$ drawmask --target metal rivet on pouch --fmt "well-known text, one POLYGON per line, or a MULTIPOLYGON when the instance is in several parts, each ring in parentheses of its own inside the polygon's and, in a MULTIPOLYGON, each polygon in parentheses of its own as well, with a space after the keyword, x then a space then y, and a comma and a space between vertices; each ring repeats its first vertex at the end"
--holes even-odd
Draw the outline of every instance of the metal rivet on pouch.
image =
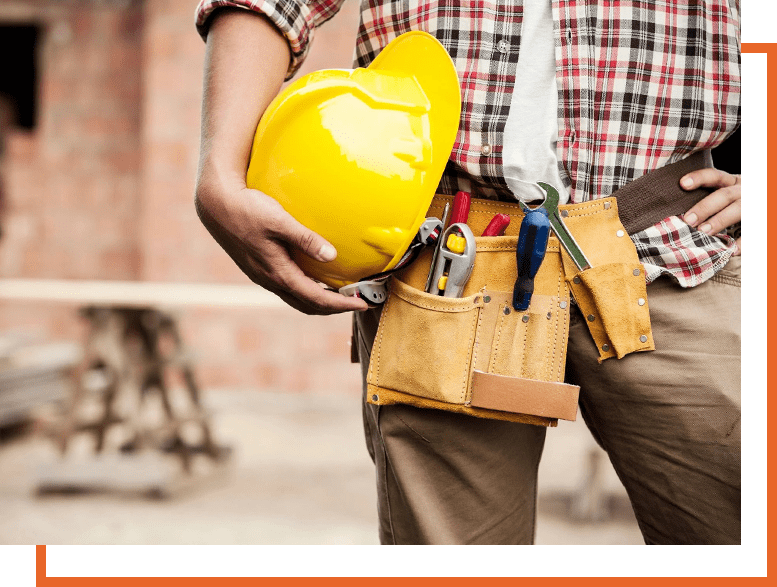
POLYGON ((645 299, 641 298, 639 298, 638 301, 638 305, 640 306, 644 306, 646 302, 645 299))
POLYGON ((550 312, 548 312, 546 317, 547 317, 548 320, 552 319, 552 313, 550 312))
POLYGON ((561 216, 565 218, 569 216, 569 212, 566 210, 561 210, 560 213, 561 216))
POLYGON ((602 347, 602 351, 607 352, 611 349, 610 348, 608 344, 603 344, 602 347))
POLYGON ((505 315, 509 315, 510 313, 510 309, 509 307, 505 307, 503 311, 505 315))
POLYGON ((644 343, 648 340, 646 335, 641 335, 640 338, 640 342, 644 343))
POLYGON ((378 395, 373 395, 372 398, 373 401, 378 401, 378 395))
POLYGON ((524 315, 522 318, 522 320, 525 324, 526 323, 529 321, 529 317, 528 315, 524 315))
POLYGON ((604 202, 604 209, 607 210, 611 207, 611 203, 609 202, 604 202))
POLYGON ((561 309, 565 309, 567 306, 567 302, 565 301, 561 301, 559 305, 561 309))
POLYGON ((573 278, 573 283, 578 284, 582 283, 580 277, 577 276, 573 278))
POLYGON ((623 237, 624 235, 625 234, 623 230, 618 230, 616 233, 617 237, 623 237))
POLYGON ((633 275, 635 276, 639 276, 640 274, 640 270, 638 269, 634 269, 633 271, 633 275))
POLYGON ((480 297, 478 296, 474 298, 473 303, 477 304, 478 303, 480 302, 480 297))
POLYGON ((588 321, 591 322, 595 321, 595 316, 591 314, 590 313, 587 317, 588 321))
POLYGON ((491 301, 491 297, 489 296, 484 296, 483 300, 485 303, 489 303, 491 301))

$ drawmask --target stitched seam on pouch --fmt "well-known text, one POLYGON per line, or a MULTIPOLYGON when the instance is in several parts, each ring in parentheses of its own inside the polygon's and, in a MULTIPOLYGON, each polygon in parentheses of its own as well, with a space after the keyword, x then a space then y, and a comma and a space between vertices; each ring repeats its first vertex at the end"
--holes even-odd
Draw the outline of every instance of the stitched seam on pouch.
MULTIPOLYGON (((492 214, 494 210, 498 209, 515 211, 517 209, 522 212, 518 203, 508 203, 490 200, 482 204, 477 203, 479 200, 473 199, 470 209, 470 213, 492 214)), ((592 208, 596 208, 595 212, 604 211, 604 203, 605 197, 600 199, 592 200, 588 202, 576 204, 561 204, 559 209, 566 209, 571 215, 578 215, 576 211, 585 210, 592 208), (573 206, 563 208, 561 206, 573 206)), ((452 199, 450 196, 446 198, 434 195, 433 202, 436 201, 437 205, 444 207, 444 203, 452 199)), ((618 206, 615 202, 612 206, 618 206)))
POLYGON ((492 373, 494 372, 497 354, 498 354, 499 346, 502 331, 505 318, 503 309, 500 313, 500 316, 497 322, 498 330, 496 331, 495 340, 493 347, 492 354, 490 362, 488 371, 492 373))
POLYGON ((522 350, 521 369, 521 377, 526 377, 527 348, 528 330, 528 323, 524 323, 522 319, 516 323, 516 328, 523 324, 524 335, 523 340, 522 350))
MULTIPOLYGON (((375 372, 374 376, 375 386, 379 387, 379 368, 381 355, 382 341, 385 324, 385 320, 388 318, 388 314, 391 304, 389 299, 385 305, 382 312, 381 319, 379 324, 377 356, 375 362, 375 372)), ((372 376, 372 367, 368 374, 368 378, 372 376)), ((373 353, 376 351, 373 347, 373 353)), ((371 360, 371 368, 373 363, 371 360)))
POLYGON ((594 212, 586 212, 585 215, 589 215, 596 212, 605 211, 603 204, 605 203, 600 200, 593 200, 593 201, 572 205, 576 207, 566 208, 570 216, 574 215, 577 216, 579 211, 585 211, 591 208, 595 208, 594 212))
MULTIPOLYGON (((564 382, 564 369, 568 348, 569 326, 571 311, 571 307, 570 300, 567 300, 567 307, 562 310, 559 307, 559 312, 563 319, 563 330, 562 343, 557 382, 564 382)), ((566 284, 566 289, 569 289, 568 283, 564 282, 561 287, 564 288, 564 284, 566 284)))
POLYGON ((437 305, 420 300, 410 299, 398 291, 394 291, 397 297, 409 304, 413 305, 413 306, 429 310, 451 313, 457 313, 468 312, 479 306, 474 303, 468 306, 447 307, 443 305, 437 305))
MULTIPOLYGON (((463 404, 466 397, 467 383, 470 369, 471 369, 475 359, 471 355, 469 364, 464 371, 463 383, 461 397, 458 403, 463 404)), ((473 349, 477 331, 477 323, 480 318, 480 313, 479 311, 473 320, 473 325, 474 329, 468 346, 473 349)), ((473 355, 477 354, 475 349, 473 355)))
POLYGON ((469 374, 474 369, 477 364, 477 356, 479 348, 479 344, 477 338, 478 332, 480 331, 482 323, 482 318, 483 311, 479 312, 475 327, 475 332, 473 336, 473 350, 470 365, 465 374, 465 382, 461 400, 461 403, 466 402, 467 387, 467 382, 469 378, 469 374))
MULTIPOLYGON (((482 243, 478 246, 477 251, 482 252, 513 252, 516 250, 516 246, 504 245, 498 245, 482 243)), ((549 252, 555 253, 561 250, 559 246, 555 244, 553 245, 549 245, 546 249, 546 253, 549 252)))
POLYGON ((558 274, 557 281, 557 293, 555 307, 556 305, 556 318, 554 326, 553 349, 553 362, 549 371, 549 380, 552 380, 553 376, 552 374, 553 364, 558 364, 558 371, 556 377, 558 378, 560 373, 561 363, 557 358, 558 326, 558 300, 560 299, 561 281, 561 273, 558 274))
POLYGON ((480 204, 480 205, 473 202, 470 208, 470 212, 486 214, 492 214, 496 208, 497 209, 512 211, 521 210, 517 202, 515 204, 492 201, 489 201, 489 203, 484 205, 480 204))

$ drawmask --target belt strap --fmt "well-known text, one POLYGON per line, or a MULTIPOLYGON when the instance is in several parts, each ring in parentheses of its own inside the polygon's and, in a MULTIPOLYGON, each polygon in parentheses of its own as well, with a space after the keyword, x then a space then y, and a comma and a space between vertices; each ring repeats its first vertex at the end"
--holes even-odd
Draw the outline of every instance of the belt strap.
POLYGON ((679 186, 679 179, 688 173, 700 169, 713 166, 710 150, 703 150, 695 153, 683 160, 655 170, 627 184, 612 194, 617 200, 619 217, 627 232, 633 234, 645 229, 670 216, 681 215, 714 190, 707 188, 702 188, 686 191, 679 186))

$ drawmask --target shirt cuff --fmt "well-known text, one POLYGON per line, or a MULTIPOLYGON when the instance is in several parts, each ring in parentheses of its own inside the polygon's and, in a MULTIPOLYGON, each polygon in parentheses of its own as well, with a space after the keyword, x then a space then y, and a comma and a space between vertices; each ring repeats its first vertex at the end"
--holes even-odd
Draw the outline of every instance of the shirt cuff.
POLYGON ((343 0, 326 0, 318 2, 310 0, 200 0, 196 12, 196 27, 203 40, 207 35, 210 17, 216 9, 226 7, 241 8, 265 15, 285 37, 290 47, 291 59, 286 79, 290 79, 299 68, 307 55, 316 27, 332 17, 339 9, 343 0))

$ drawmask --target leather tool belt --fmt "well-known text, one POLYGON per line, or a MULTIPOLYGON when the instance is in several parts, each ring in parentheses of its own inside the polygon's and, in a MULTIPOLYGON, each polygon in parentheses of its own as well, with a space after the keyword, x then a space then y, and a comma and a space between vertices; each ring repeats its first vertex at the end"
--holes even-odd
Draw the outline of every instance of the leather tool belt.
MULTIPOLYGON (((673 214, 683 213, 708 191, 689 195, 678 187, 679 178, 687 172, 708 165, 707 155, 700 154, 641 178, 610 197, 579 204, 559 205, 559 212, 592 266, 581 272, 551 234, 542 265, 534 279, 534 291, 529 308, 523 312, 515 311, 511 304, 516 275, 516 247, 523 214, 517 204, 473 199, 467 223, 476 235, 481 234, 495 213, 510 214, 511 222, 504 237, 478 237, 473 271, 460 298, 448 298, 423 292, 433 252, 427 250, 411 266, 393 275, 373 346, 367 379, 367 402, 379 405, 401 403, 468 414, 474 416, 556 427, 558 419, 576 420, 579 387, 563 383, 572 296, 581 310, 600 355, 599 361, 654 349, 644 271, 629 235, 673 214), (656 206, 645 205, 645 199, 652 189, 656 206)), ((438 195, 434 199, 427 215, 441 217, 445 202, 452 202, 452 196, 438 195)))

